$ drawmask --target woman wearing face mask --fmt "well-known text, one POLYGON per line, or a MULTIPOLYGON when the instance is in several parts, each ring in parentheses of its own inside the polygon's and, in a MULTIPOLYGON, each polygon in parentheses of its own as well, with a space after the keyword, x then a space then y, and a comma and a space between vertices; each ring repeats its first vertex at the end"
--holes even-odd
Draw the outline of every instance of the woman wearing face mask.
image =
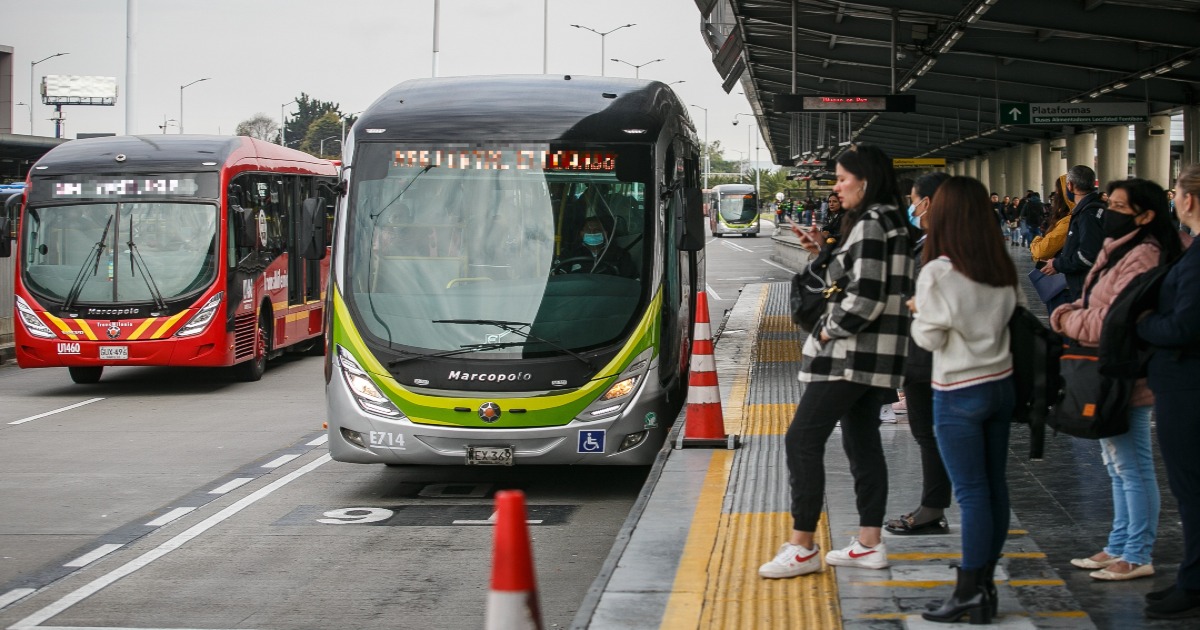
MULTIPOLYGON (((911 512, 886 522, 885 527, 890 533, 900 535, 941 534, 949 533, 949 526, 943 511, 950 506, 952 486, 939 452, 933 425, 932 352, 920 348, 910 337, 904 371, 904 391, 910 430, 920 449, 922 476, 922 490, 919 506, 911 512)), ((918 276, 925 239, 922 220, 927 214, 935 192, 950 176, 943 172, 935 172, 918 177, 911 190, 908 217, 912 226, 920 232, 913 249, 918 276)))
POLYGON ((637 269, 629 253, 611 242, 604 224, 599 218, 589 217, 580 230, 580 240, 575 246, 568 250, 555 262, 554 273, 601 273, 631 278, 637 277, 637 269))
MULTIPOLYGON (((1136 277, 1160 264, 1161 259, 1173 260, 1180 255, 1182 244, 1170 221, 1165 191, 1155 183, 1140 178, 1109 183, 1109 204, 1102 217, 1105 239, 1095 264, 1085 279, 1082 298, 1057 308, 1051 315, 1051 328, 1086 347, 1098 347, 1103 322, 1115 298, 1136 277)), ((1091 577, 1100 580, 1128 580, 1154 575, 1150 556, 1156 537, 1160 501, 1150 441, 1150 414, 1154 399, 1143 378, 1135 383, 1129 411, 1129 432, 1100 440, 1102 458, 1111 479, 1114 504, 1114 518, 1106 547, 1091 556, 1070 561, 1078 568, 1092 570, 1091 577)))

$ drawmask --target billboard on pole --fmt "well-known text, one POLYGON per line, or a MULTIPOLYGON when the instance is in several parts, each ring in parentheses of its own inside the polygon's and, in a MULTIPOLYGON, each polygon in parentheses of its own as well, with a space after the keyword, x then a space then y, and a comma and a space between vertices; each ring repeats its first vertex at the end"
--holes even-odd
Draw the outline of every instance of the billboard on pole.
POLYGON ((47 105, 115 105, 118 93, 117 81, 116 77, 64 75, 47 75, 43 77, 41 88, 42 102, 47 105))

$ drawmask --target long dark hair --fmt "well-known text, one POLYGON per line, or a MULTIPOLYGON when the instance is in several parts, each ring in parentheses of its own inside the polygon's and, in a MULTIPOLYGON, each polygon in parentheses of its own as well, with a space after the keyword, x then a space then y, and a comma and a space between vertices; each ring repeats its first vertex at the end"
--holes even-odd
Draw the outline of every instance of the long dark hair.
POLYGON ((848 235, 866 209, 875 204, 891 205, 894 209, 900 207, 902 198, 899 191, 891 158, 876 146, 862 144, 853 146, 838 157, 836 163, 859 179, 866 182, 862 203, 856 208, 843 208, 844 214, 839 232, 843 235, 848 235))
POLYGON ((927 233, 923 254, 923 265, 941 256, 947 256, 955 269, 973 281, 996 287, 1015 287, 1017 283, 1016 269, 1004 245, 1004 240, 996 221, 987 190, 979 181, 969 177, 955 176, 945 181, 934 194, 928 211, 923 220, 927 233))
POLYGON ((1158 243, 1164 259, 1169 262, 1176 260, 1183 252, 1182 243, 1177 230, 1171 220, 1168 200, 1164 189, 1154 182, 1139 177, 1109 182, 1106 191, 1110 196, 1116 190, 1123 190, 1128 197, 1130 206, 1138 216, 1149 210, 1155 211, 1151 221, 1139 227, 1135 236, 1108 255, 1103 271, 1111 267, 1125 255, 1149 236, 1154 238, 1158 243))

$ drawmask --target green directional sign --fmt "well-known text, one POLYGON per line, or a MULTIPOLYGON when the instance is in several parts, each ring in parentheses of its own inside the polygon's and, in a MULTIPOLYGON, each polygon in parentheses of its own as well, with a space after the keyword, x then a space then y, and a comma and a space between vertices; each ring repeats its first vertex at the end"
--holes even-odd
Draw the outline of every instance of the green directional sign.
POLYGON ((1000 108, 1002 124, 1017 124, 1019 125, 1030 124, 1030 104, 1026 103, 1002 103, 1000 108))
POLYGON ((1113 125, 1149 122, 1147 103, 1128 103, 1094 102, 1092 103, 1002 103, 1000 107, 1000 116, 1001 124, 1032 125, 1113 125))

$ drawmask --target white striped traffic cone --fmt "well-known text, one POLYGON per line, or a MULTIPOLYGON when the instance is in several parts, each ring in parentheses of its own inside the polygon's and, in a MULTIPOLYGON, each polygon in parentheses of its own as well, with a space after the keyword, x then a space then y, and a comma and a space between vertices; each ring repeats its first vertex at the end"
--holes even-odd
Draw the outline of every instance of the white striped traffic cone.
POLYGON ((727 435, 724 429, 722 408, 713 352, 713 346, 706 292, 700 292, 697 297, 692 354, 690 364, 689 387, 684 430, 675 447, 716 447, 737 448, 737 436, 727 435))
POLYGON ((542 630, 543 626, 538 600, 531 547, 527 526, 524 496, 520 490, 499 491, 496 495, 496 516, 491 584, 488 596, 485 623, 486 630, 542 630))

